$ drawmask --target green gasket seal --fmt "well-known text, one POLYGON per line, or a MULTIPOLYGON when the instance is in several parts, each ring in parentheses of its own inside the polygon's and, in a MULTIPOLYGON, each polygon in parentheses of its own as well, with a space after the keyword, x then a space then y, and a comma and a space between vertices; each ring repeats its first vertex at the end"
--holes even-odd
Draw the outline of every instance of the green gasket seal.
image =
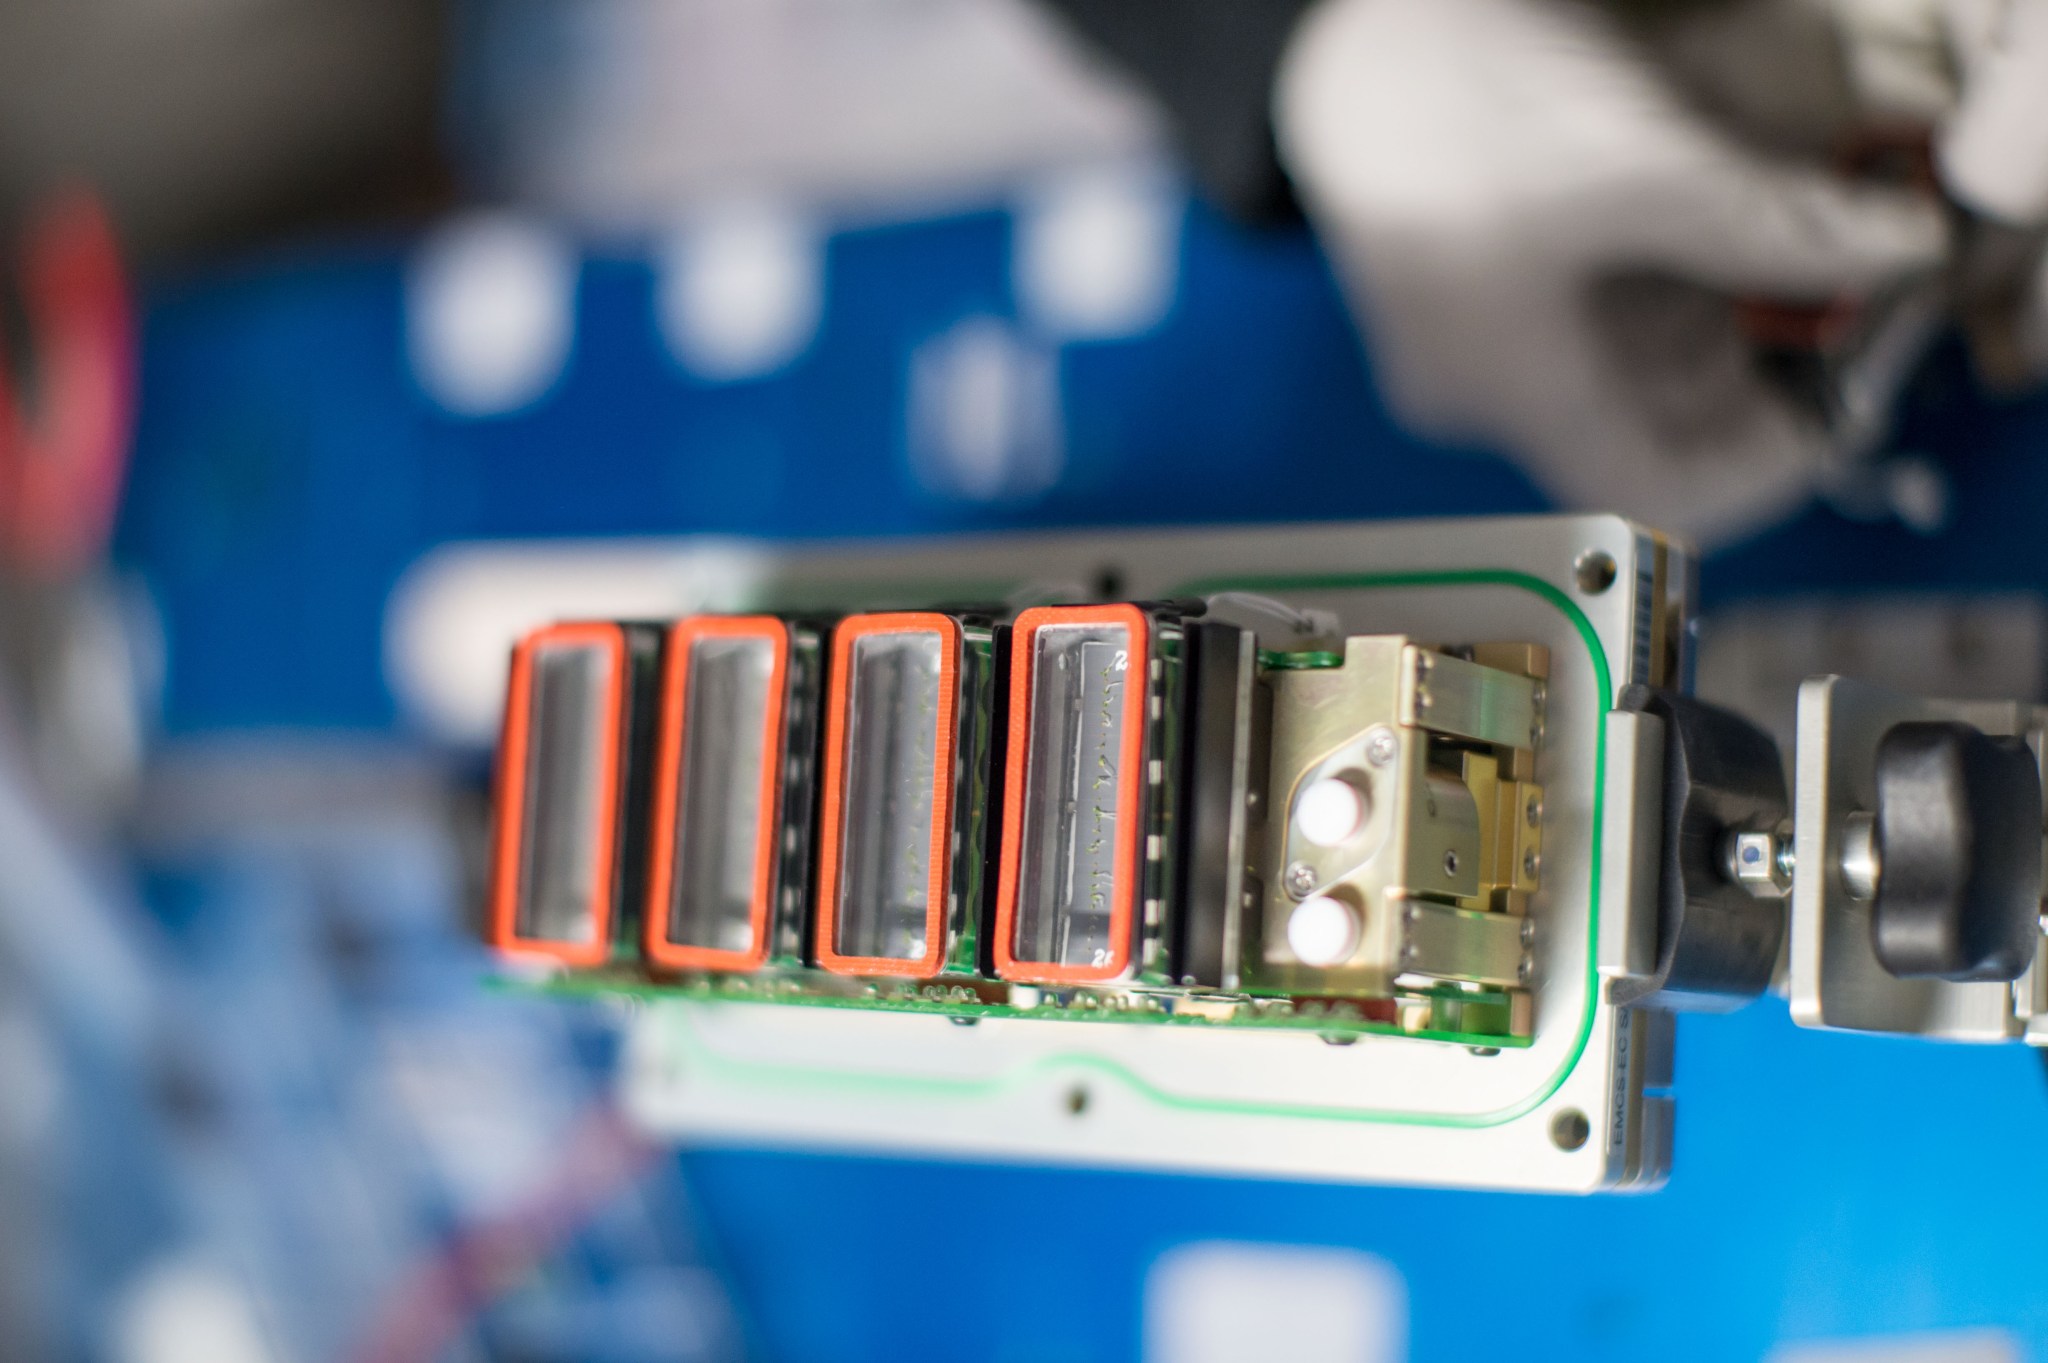
POLYGON ((1600 707, 1595 729, 1594 790, 1590 847, 1586 1001, 1570 1054, 1540 1090, 1502 1109, 1476 1114, 1438 1114, 1196 1097, 1164 1091, 1116 1061, 1088 1053, 1053 1053, 1000 1075, 976 1079, 850 1073, 842 1070, 733 1061, 693 1045, 695 1061, 724 1077, 762 1083, 893 1091, 931 1097, 979 1098, 1024 1084, 1044 1073, 1087 1072, 1118 1083, 1131 1092, 1162 1107, 1191 1112, 1466 1129, 1499 1126, 1534 1111, 1554 1095, 1577 1066, 1588 1046, 1598 1005, 1598 961, 1606 737, 1604 717, 1613 704, 1612 673, 1599 635, 1578 605, 1557 586, 1526 573, 1502 568, 1437 572, 1283 575, 1198 580, 1176 589, 1171 595, 1205 595, 1223 591, 1287 592, 1396 589, 1410 587, 1505 586, 1529 592, 1557 610, 1578 632, 1595 671, 1600 707))

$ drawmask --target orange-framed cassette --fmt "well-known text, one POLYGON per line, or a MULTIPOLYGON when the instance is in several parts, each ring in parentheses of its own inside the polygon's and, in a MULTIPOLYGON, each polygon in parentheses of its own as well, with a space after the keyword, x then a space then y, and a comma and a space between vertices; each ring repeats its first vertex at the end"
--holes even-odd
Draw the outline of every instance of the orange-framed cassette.
POLYGON ((806 620, 770 615, 697 616, 674 622, 664 640, 647 843, 649 856, 641 945, 646 961, 657 970, 747 972, 775 962, 801 964, 810 854, 816 739, 823 663, 821 627, 806 620))
POLYGON ((990 955, 995 975, 1007 980, 1049 986, 1116 983, 1164 976, 1172 861, 1168 854, 1177 780, 1172 720, 1177 714, 1181 617, 1177 608, 1119 604, 1036 607, 1020 613, 1009 631, 1006 729, 999 863, 990 955))
POLYGON ((842 975, 922 979, 974 972, 983 875, 985 811, 989 797, 994 625, 989 616, 963 612, 907 611, 848 615, 833 627, 822 749, 813 961, 821 968, 842 975))
POLYGON ((645 780, 644 750, 660 633, 656 626, 604 621, 547 624, 526 634, 513 648, 498 768, 486 939, 507 954, 581 967, 609 961, 635 903, 640 877, 640 792, 645 780))

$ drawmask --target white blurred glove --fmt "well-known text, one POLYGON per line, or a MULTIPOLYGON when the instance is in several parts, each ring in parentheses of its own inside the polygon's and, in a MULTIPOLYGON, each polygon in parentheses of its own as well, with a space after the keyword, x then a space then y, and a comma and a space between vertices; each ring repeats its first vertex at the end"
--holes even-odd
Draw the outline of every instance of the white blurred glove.
POLYGON ((1980 221, 1972 256, 1962 261, 1965 318, 1981 372, 1996 385, 2013 390, 2048 380, 2048 255, 2041 248, 2048 231, 2048 0, 1933 0, 1941 5, 1956 86, 1953 113, 1945 119, 1937 146, 1938 169, 1948 194, 1980 221))
MULTIPOLYGON (((1937 146, 1938 167, 1946 189, 1959 204, 1987 218, 2011 227, 2048 226, 2048 0, 1919 0, 1937 6, 1955 85, 1952 112, 1945 118, 1937 146)), ((1870 4, 1873 0, 1845 0, 1850 5, 1870 4)))
POLYGON ((2048 204, 2048 0, 1826 0, 1843 42, 1847 73, 1858 103, 1875 121, 1937 129, 1934 148, 1937 173, 1950 200, 1967 213, 1952 282, 1956 305, 1983 377, 1997 389, 2021 389, 2048 380, 2048 204))
POLYGON ((1535 478, 1565 504, 1618 510, 1710 542, 1756 526, 1804 501, 1830 450, 1820 423, 1759 375, 1730 301, 1741 296, 1822 303, 1939 269, 1948 245, 1943 213, 1927 198, 1854 184, 1811 166, 1767 159, 1715 126, 1604 12, 1572 0, 1325 0, 1299 27, 1277 74, 1274 114, 1278 150, 1366 328, 1380 384, 1400 416, 1438 435, 1481 440, 1522 457, 1535 478))

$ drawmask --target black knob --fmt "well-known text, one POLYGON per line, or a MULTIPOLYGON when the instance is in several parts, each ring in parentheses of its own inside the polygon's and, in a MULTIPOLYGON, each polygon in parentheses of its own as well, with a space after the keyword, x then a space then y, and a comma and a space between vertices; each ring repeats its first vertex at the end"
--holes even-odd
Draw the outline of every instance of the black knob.
POLYGON ((2043 794, 2035 755, 2022 739, 1989 735, 1958 722, 1909 722, 1896 725, 1881 739, 1876 756, 1877 805, 1875 827, 1880 870, 1872 914, 1873 947, 1880 964, 1895 977, 2008 982, 2023 973, 2033 958, 2042 905, 2043 794))
POLYGON ((1622 693, 1621 706, 1657 717, 1664 725, 1664 809, 1659 876, 1656 966, 1650 978, 1619 981, 1609 993, 1613 1003, 1699 1011, 1726 1011, 1742 1005, 1768 988, 1785 931, 1786 911, 1782 902, 1759 898, 1729 879, 1722 855, 1731 832, 1775 829, 1789 813, 1782 761, 1774 740, 1749 720, 1694 698, 1634 685, 1622 693))

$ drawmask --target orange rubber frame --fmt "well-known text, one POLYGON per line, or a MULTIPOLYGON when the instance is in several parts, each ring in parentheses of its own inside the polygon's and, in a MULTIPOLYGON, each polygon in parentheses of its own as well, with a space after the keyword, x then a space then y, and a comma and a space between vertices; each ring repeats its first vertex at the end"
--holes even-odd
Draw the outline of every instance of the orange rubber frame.
POLYGON ((642 944, 648 961, 666 969, 755 970, 768 958, 780 805, 783 724, 790 637, 785 623, 774 616, 696 616, 677 622, 669 632, 662 679, 649 882, 642 944), (677 852, 690 654, 695 641, 712 638, 758 638, 771 640, 773 651, 761 744, 762 760, 757 800, 760 813, 755 842, 753 893, 750 906, 751 946, 745 950, 704 947, 672 941, 668 933, 677 852))
POLYGON ((821 968, 845 975, 927 978, 937 975, 946 957, 946 907, 949 889, 954 767, 957 747, 956 708, 961 628, 951 616, 925 612, 899 612, 849 616, 833 632, 833 664, 826 711, 818 867, 818 909, 814 949, 821 968), (843 956, 834 949, 840 895, 848 702, 851 696, 853 644, 861 637, 902 633, 937 633, 942 642, 933 780, 933 812, 929 859, 925 956, 918 958, 843 956))
POLYGON ((1019 982, 1052 984, 1102 982, 1117 978, 1129 968, 1139 872, 1137 854, 1141 827, 1150 662, 1150 622, 1142 611, 1128 603, 1096 606, 1030 608, 1019 615, 1013 627, 1007 747, 993 957, 998 977, 1019 982), (1075 965, 1019 960, 1012 948, 1017 913, 1036 635, 1046 625, 1113 624, 1129 631, 1130 676, 1139 682, 1135 697, 1126 681, 1118 783, 1118 809, 1129 813, 1118 821, 1114 852, 1118 870, 1112 893, 1109 931, 1110 959, 1102 965, 1075 965))
POLYGON ((609 623, 566 623, 539 627, 520 640, 513 654, 498 771, 492 888, 486 937, 490 945, 508 954, 546 957, 571 965, 598 965, 609 959, 617 837, 623 710, 629 660, 623 629, 609 623), (523 861, 534 664, 535 654, 551 645, 601 645, 612 654, 612 677, 606 700, 606 742, 600 758, 598 829, 600 847, 594 870, 592 892, 593 940, 583 944, 522 937, 517 932, 521 865, 523 861))

